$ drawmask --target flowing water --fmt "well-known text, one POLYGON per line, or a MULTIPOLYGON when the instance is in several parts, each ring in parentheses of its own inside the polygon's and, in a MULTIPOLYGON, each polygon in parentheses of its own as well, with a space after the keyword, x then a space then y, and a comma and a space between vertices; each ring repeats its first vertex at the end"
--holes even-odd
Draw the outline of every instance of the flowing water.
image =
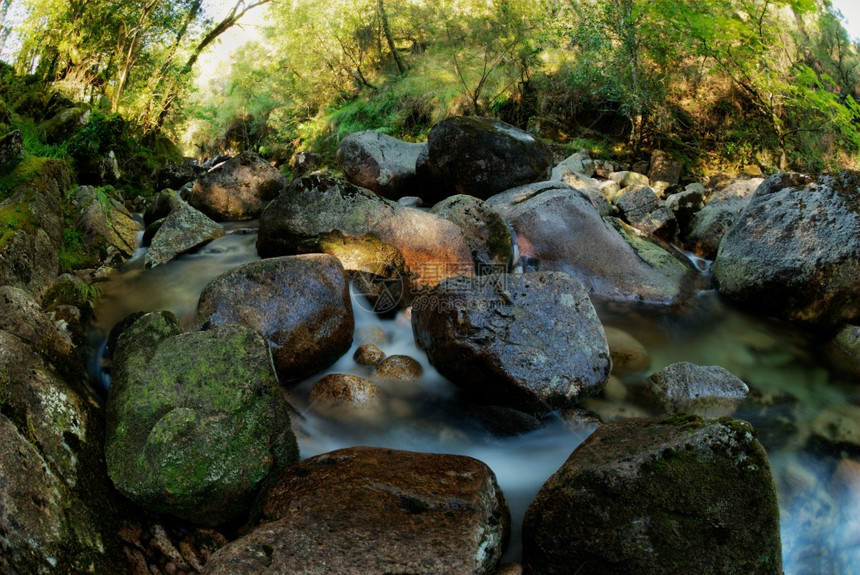
MULTIPOLYGON (((731 307, 712 291, 703 291, 681 310, 621 304, 597 304, 598 313, 605 325, 622 329, 643 343, 652 357, 649 371, 613 379, 602 396, 586 400, 581 406, 607 419, 657 414, 631 399, 648 374, 677 361, 722 366, 749 383, 751 396, 733 416, 753 422, 769 455, 779 494, 785 574, 790 575, 859 573, 860 560, 860 374, 838 352, 788 324, 755 317, 731 307)), ((520 526, 527 506, 543 483, 596 427, 593 423, 577 423, 551 415, 540 429, 513 437, 493 437, 459 398, 455 387, 430 366, 424 353, 415 347, 407 314, 385 319, 372 313, 363 297, 353 293, 357 330, 374 325, 386 332, 386 344, 381 346, 387 355, 406 354, 420 361, 425 372, 417 384, 382 387, 386 401, 378 410, 338 421, 320 416, 307 401, 310 388, 324 373, 290 387, 290 398, 301 415, 293 421, 303 458, 347 446, 368 445, 418 451, 464 454, 483 461, 495 472, 512 512, 512 538, 506 560, 517 560, 520 552, 520 526)), ((103 285, 93 340, 93 370, 104 389, 110 384, 97 367, 107 332, 128 313, 166 309, 175 312, 187 329, 194 329, 197 298, 208 281, 232 267, 258 259, 254 224, 227 225, 228 235, 171 263, 148 270, 143 269, 143 249, 103 285)), ((351 360, 357 343, 326 373, 347 373, 368 377, 368 370, 351 360)), ((697 267, 707 274, 707 263, 699 262, 697 267)))

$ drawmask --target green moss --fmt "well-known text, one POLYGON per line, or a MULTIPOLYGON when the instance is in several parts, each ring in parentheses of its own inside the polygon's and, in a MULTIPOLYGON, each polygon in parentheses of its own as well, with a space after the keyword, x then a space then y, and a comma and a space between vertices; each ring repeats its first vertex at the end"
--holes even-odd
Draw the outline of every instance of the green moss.
POLYGON ((50 159, 44 157, 28 156, 21 161, 11 172, 0 176, 0 201, 9 197, 19 188, 24 184, 36 178, 40 177, 50 159))
POLYGON ((38 218, 30 211, 30 202, 25 200, 0 209, 0 250, 3 250, 19 230, 28 233, 34 232, 37 228, 39 223, 38 218))

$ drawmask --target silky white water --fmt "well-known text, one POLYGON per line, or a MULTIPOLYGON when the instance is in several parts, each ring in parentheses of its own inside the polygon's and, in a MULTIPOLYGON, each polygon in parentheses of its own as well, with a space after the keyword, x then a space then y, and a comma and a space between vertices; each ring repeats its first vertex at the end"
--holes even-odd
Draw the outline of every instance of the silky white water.
MULTIPOLYGON (((596 305, 603 324, 623 329, 644 344, 652 357, 649 371, 619 378, 607 392, 580 405, 607 420, 617 417, 656 415, 648 408, 627 399, 649 374, 678 360, 724 367, 747 382, 756 401, 746 403, 734 416, 752 422, 767 450, 779 492, 785 574, 851 574, 860 561, 860 388, 857 371, 837 352, 790 325, 753 316, 733 308, 712 291, 703 291, 682 309, 645 307, 628 304, 596 305), (854 459, 845 463, 846 454, 854 459)), ((542 484, 595 428, 596 424, 571 424, 551 414, 539 430, 514 437, 494 437, 470 411, 470 405, 461 401, 456 387, 438 374, 415 344, 407 314, 385 319, 370 312, 362 295, 352 294, 357 330, 374 324, 386 332, 385 354, 406 354, 421 362, 425 374, 414 384, 381 384, 384 400, 378 410, 336 420, 320 415, 307 400, 312 385, 326 373, 346 373, 368 377, 369 369, 353 362, 352 355, 359 341, 331 368, 305 381, 289 385, 289 395, 300 416, 293 418, 302 458, 348 446, 367 445, 419 451, 468 455, 484 462, 494 471, 512 512, 512 538, 506 559, 517 560, 520 550, 521 523, 525 510, 542 484)), ((112 326, 130 313, 165 309, 176 313, 187 329, 194 329, 197 298, 208 281, 232 267, 256 260, 254 224, 227 225, 228 234, 195 253, 154 269, 143 269, 143 251, 100 287, 103 293, 96 310, 96 332, 93 337, 96 356, 112 326)))

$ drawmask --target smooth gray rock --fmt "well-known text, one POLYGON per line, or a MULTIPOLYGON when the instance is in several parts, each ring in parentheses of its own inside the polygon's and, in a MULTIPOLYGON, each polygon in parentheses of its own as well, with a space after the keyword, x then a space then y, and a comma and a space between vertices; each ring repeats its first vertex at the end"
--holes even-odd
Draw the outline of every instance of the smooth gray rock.
POLYGON ((616 218, 600 216, 589 196, 563 183, 541 183, 513 189, 489 199, 488 203, 512 225, 519 241, 520 255, 530 262, 526 269, 565 272, 581 281, 592 297, 615 300, 634 300, 657 303, 675 303, 684 295, 691 277, 691 269, 674 255, 658 245, 643 238, 616 218))
POLYGON ((742 304, 754 307, 757 312, 824 328, 837 327, 860 318, 860 182, 860 172, 844 171, 834 175, 822 175, 815 178, 795 173, 780 173, 770 177, 757 189, 745 211, 723 238, 713 267, 715 283, 722 294, 742 304))
POLYGON ((336 153, 336 159, 347 181, 370 190, 384 198, 395 200, 414 193, 417 159, 422 150, 428 144, 406 142, 393 137, 370 130, 350 134, 341 141, 336 153))

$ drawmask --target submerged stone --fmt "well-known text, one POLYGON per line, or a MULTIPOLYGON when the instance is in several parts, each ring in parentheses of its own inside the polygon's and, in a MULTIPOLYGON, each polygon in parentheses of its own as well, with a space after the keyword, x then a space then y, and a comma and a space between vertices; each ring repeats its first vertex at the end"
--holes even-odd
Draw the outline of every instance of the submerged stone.
POLYGON ((649 377, 650 391, 660 404, 670 412, 682 411, 712 417, 731 415, 747 397, 750 389, 742 380, 727 370, 719 366, 701 366, 686 362, 679 362, 665 367, 649 377))

